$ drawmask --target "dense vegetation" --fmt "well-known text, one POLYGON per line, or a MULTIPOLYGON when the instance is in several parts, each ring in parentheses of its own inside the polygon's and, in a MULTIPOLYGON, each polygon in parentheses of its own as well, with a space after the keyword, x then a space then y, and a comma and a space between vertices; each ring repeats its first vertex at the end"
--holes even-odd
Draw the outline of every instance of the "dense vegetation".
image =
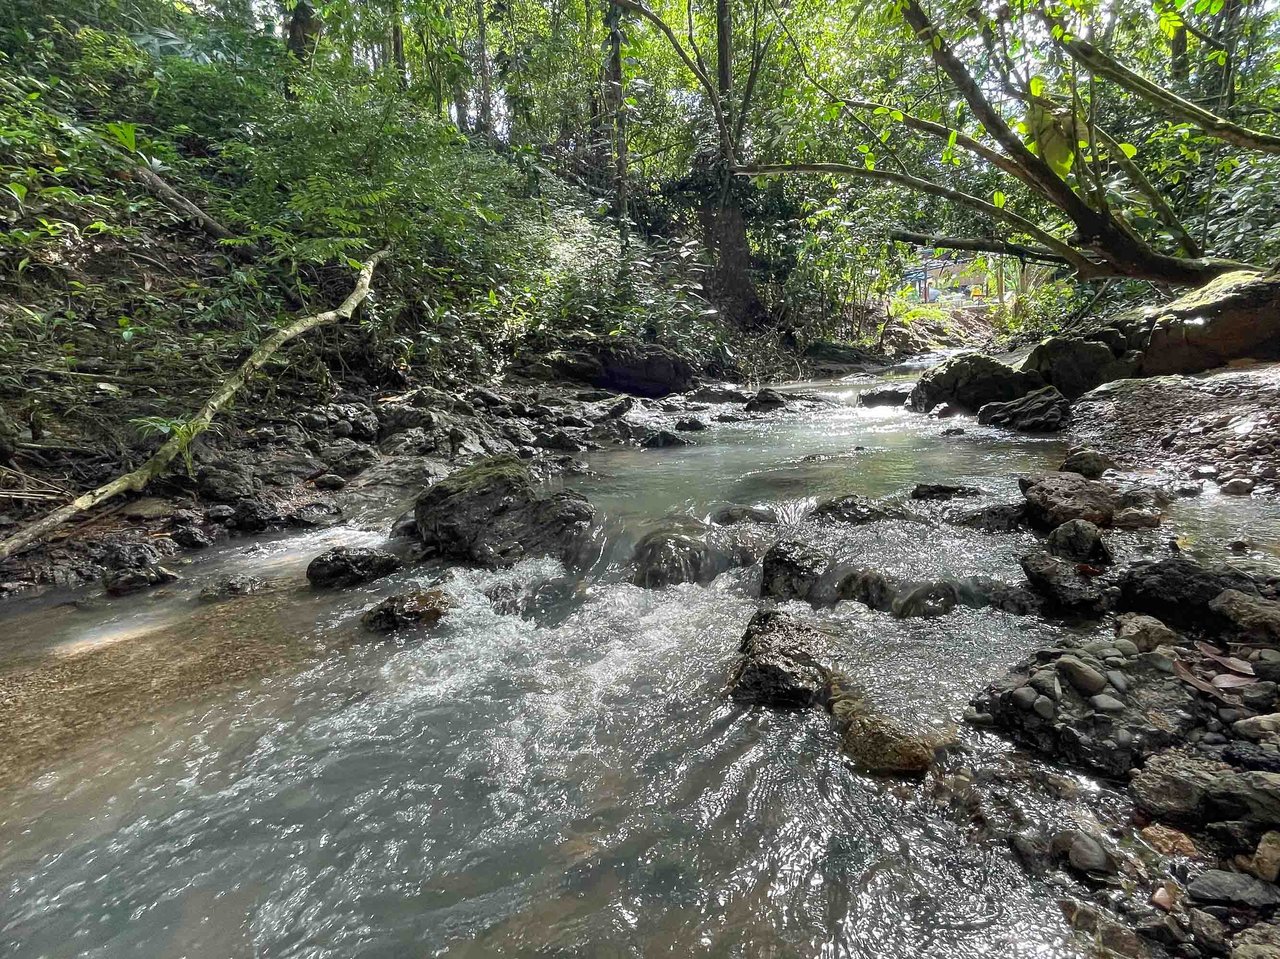
POLYGON ((165 412, 192 409, 181 388, 209 382, 288 314, 335 304, 350 287, 353 266, 382 247, 394 250, 357 333, 313 347, 315 376, 336 361, 383 379, 479 375, 566 336, 637 334, 758 374, 776 350, 817 338, 875 339, 905 264, 936 246, 989 258, 1018 293, 1017 320, 1052 325, 1096 299, 1196 284, 1238 264, 1268 265, 1280 252, 1280 15, 1273 5, 1235 0, 1049 5, 901 0, 880 4, 738 0, 647 6, 637 0, 284 0, 14 1, 0 22, 1 389, 18 396, 36 374, 87 390, 112 383, 100 374, 169 383, 161 398, 135 412, 163 431, 165 412))

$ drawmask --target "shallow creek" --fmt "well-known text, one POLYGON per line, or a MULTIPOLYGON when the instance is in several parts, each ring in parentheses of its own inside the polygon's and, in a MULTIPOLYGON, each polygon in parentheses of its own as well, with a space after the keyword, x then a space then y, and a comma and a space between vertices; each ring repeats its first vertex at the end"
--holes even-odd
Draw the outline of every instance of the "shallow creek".
MULTIPOLYGON (((420 566, 354 591, 311 592, 302 574, 308 560, 333 542, 377 543, 396 506, 355 525, 270 540, 233 542, 182 567, 184 580, 161 593, 111 600, 86 594, 13 602, 0 611, 0 679, 33 663, 61 663, 40 716, 19 739, 56 755, 0 790, 0 954, 13 957, 788 956, 1078 956, 1056 904, 1062 893, 1025 875, 1003 842, 973 840, 968 822, 938 805, 927 787, 865 777, 840 755, 825 716, 742 711, 720 695, 740 634, 756 607, 758 569, 727 573, 710 585, 647 590, 629 584, 629 548, 644 531, 672 511, 702 516, 724 503, 774 505, 803 537, 863 556, 866 564, 915 578, 980 574, 1014 580, 1031 536, 981 534, 939 522, 815 528, 800 519, 814 499, 837 494, 903 495, 918 481, 977 484, 992 502, 1017 498, 1016 472, 1057 467, 1065 448, 1058 440, 1017 438, 961 420, 965 435, 942 436, 949 422, 855 404, 867 382, 808 385, 837 401, 817 411, 712 427, 683 449, 592 453, 589 474, 561 479, 588 494, 605 521, 600 560, 585 577, 569 577, 551 561, 531 561, 505 572, 456 571, 444 586, 459 604, 431 634, 378 641, 362 635, 357 619, 378 597, 433 580, 442 570, 420 566), (501 582, 554 583, 525 616, 497 613, 484 592, 501 582), (234 571, 271 582, 266 593, 209 605, 196 599, 201 586, 234 571), (142 675, 138 696, 98 716, 58 706, 142 675), (175 649, 201 666, 176 677, 164 665, 175 649)), ((897 620, 848 603, 813 615, 855 626, 868 638, 858 677, 885 710, 926 726, 955 727, 972 692, 1029 651, 1064 634, 1064 627, 987 610, 966 610, 933 620, 897 620)), ((1243 533, 1254 543, 1254 560, 1276 560, 1280 509, 1207 494, 1175 504, 1166 529, 1119 537, 1126 557, 1160 553, 1175 534, 1192 553, 1217 554, 1243 533)), ((1011 751, 998 738, 959 728, 959 762, 1007 761, 1011 751)), ((1076 776, 1079 789, 1104 795, 1105 787, 1076 776)))

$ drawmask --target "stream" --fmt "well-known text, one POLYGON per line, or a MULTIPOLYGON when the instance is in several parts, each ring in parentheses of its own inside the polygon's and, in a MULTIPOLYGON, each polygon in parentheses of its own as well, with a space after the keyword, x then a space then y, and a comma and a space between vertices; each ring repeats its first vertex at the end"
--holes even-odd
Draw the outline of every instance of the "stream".
MULTIPOLYGON (((1018 560, 1034 537, 897 521, 818 528, 803 513, 821 496, 903 497, 917 481, 976 484, 985 494, 966 506, 1017 499, 1016 473, 1057 468, 1066 444, 856 403, 866 380, 802 385, 834 401, 815 410, 711 427, 685 448, 592 452, 589 473, 556 480, 585 492, 603 519, 600 559, 585 576, 571 576, 551 560, 529 560, 508 571, 455 570, 443 585, 457 605, 433 631, 378 640, 362 633, 358 616, 380 597, 434 581, 442 569, 422 565, 350 591, 313 592, 303 578, 307 561, 333 543, 378 544, 399 503, 360 517, 360 524, 229 543, 192 558, 179 583, 158 593, 117 599, 63 595, 11 601, 0 613, 0 678, 19 665, 109 652, 102 669, 162 671, 167 648, 205 656, 215 688, 166 705, 140 700, 130 722, 81 742, 66 728, 56 758, 6 790, 0 813, 0 954, 9 957, 390 957, 413 956, 1051 957, 1083 955, 1060 915, 1061 890, 1026 875, 1004 841, 984 840, 922 785, 864 776, 840 753, 827 716, 742 710, 721 696, 738 641, 757 604, 759 566, 723 574, 708 586, 634 587, 628 563, 634 541, 671 512, 704 516, 722 504, 771 505, 799 537, 865 556, 867 564, 906 577, 980 575, 1019 582, 1018 560), (266 592, 213 604, 198 602, 201 587, 234 571, 270 580, 266 592), (527 586, 535 598, 524 615, 498 612, 486 594, 502 583, 527 586), (228 637, 262 652, 276 667, 236 681, 228 637)), ((959 724, 969 696, 1023 655, 1062 636, 1069 627, 981 608, 904 621, 845 602, 810 616, 871 626, 857 676, 886 712, 957 737, 951 767, 1011 761, 1005 741, 959 724)), ((1165 529, 1113 536, 1125 560, 1157 554, 1175 534, 1195 553, 1226 556, 1226 544, 1247 532, 1256 561, 1276 560, 1280 513, 1274 504, 1207 493, 1174 503, 1165 529)), ((1077 789, 1108 803, 1106 786, 1074 776, 1077 789)), ((956 504, 926 504, 940 517, 956 504)))

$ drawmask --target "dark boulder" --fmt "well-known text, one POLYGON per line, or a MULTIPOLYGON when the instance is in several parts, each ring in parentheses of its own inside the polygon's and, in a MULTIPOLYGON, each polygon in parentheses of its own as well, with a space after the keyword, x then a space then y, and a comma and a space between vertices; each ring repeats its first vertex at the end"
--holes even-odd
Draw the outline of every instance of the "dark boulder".
POLYGON ((1031 587, 1046 599, 1049 605, 1063 612, 1084 615, 1096 615, 1103 611, 1107 604, 1104 594, 1091 579, 1080 571, 1079 564, 1045 552, 1035 552, 1022 557, 1020 563, 1031 587))
POLYGON ((688 391, 693 384, 694 372, 689 362, 679 355, 660 345, 619 338, 580 341, 569 344, 565 350, 554 352, 548 358, 552 370, 559 375, 590 384, 599 388, 649 397, 660 397, 688 391))
POLYGON ((820 501, 809 514, 812 518, 851 524, 862 524, 894 519, 906 518, 902 510, 875 502, 856 495, 852 495, 820 501))
POLYGON ((343 588, 357 585, 383 577, 399 569, 403 562, 393 554, 379 548, 336 546, 314 558, 306 569, 306 577, 313 586, 323 588, 343 588))
POLYGON ((736 505, 730 505, 718 509, 711 515, 710 520, 712 524, 725 526, 743 523, 774 524, 778 522, 778 515, 774 509, 767 507, 756 507, 736 505))
POLYGON ((1003 402, 993 402, 983 405, 978 412, 979 424, 1001 427, 1029 433, 1047 433, 1060 431, 1068 425, 1071 415, 1070 402, 1055 387, 1049 386, 1031 392, 1019 398, 1003 402))
POLYGON ((1065 337, 1050 337, 1036 346, 1021 366, 1022 371, 1038 374, 1046 384, 1053 386, 1068 399, 1075 399, 1103 383, 1133 375, 1136 363, 1117 359, 1110 346, 1102 342, 1065 337))
POLYGON ((793 540, 783 540, 768 550, 763 559, 761 596, 784 600, 795 599, 807 599, 821 578, 828 565, 828 557, 802 542, 793 540))
POLYGON ((1109 565, 1114 562, 1114 557, 1098 526, 1084 519, 1073 519, 1054 529, 1049 535, 1046 541, 1047 550, 1055 556, 1075 562, 1099 565, 1109 565))
POLYGON ((910 495, 913 500, 924 500, 943 501, 958 498, 978 496, 982 492, 978 488, 969 486, 929 483, 916 484, 910 495))
POLYGON ((1208 568, 1185 556, 1175 556, 1160 560, 1137 562, 1124 571, 1119 580, 1120 594, 1118 609, 1149 614, 1176 627, 1204 628, 1218 631, 1232 627, 1231 620, 1219 610, 1210 605, 1226 590, 1235 590, 1248 596, 1258 596, 1257 588, 1250 576, 1229 567, 1208 568))
POLYGON ((739 648, 740 657, 729 680, 730 697, 739 704, 780 709, 805 709, 826 704, 829 696, 830 669, 828 648, 835 640, 818 628, 779 611, 760 611, 753 617, 742 638, 739 648))
POLYGON ((162 566, 131 567, 109 571, 104 575, 103 584, 106 592, 113 596, 121 596, 176 581, 180 578, 175 573, 162 566))
POLYGON ((778 391, 770 388, 765 388, 758 391, 745 405, 748 412, 772 411, 784 408, 788 405, 787 397, 778 391))
POLYGON ((1115 468, 1115 463, 1106 455, 1096 450, 1090 449, 1078 449, 1069 454, 1059 469, 1063 472, 1073 472, 1090 479, 1099 479, 1107 470, 1115 468))
POLYGON ((420 539, 432 554, 491 567, 508 566, 528 556, 549 555, 570 563, 588 538, 594 516, 593 508, 582 495, 567 491, 548 493, 537 488, 525 463, 512 454, 485 458, 444 478, 418 496, 414 513, 420 539))
POLYGON ((859 402, 862 407, 904 406, 910 399, 914 386, 910 384, 890 384, 863 391, 859 396, 859 402))
POLYGON ((643 448, 652 449, 679 447, 689 445, 688 441, 673 432, 664 429, 652 433, 644 438, 640 444, 643 448))
POLYGON ((955 516, 953 521, 958 525, 985 532, 998 533, 1014 532, 1020 529, 1028 522, 1026 503, 1013 504, 996 504, 969 511, 955 516))
POLYGON ((360 619, 365 628, 372 632, 384 633, 411 628, 430 627, 439 622, 453 605, 447 594, 437 588, 419 593, 391 596, 365 612, 360 619))
POLYGON ((927 413, 944 402, 966 412, 974 412, 989 403, 1013 400, 1044 385, 1038 374, 1022 372, 983 354, 969 354, 949 359, 944 363, 925 372, 912 390, 909 402, 912 409, 927 413))

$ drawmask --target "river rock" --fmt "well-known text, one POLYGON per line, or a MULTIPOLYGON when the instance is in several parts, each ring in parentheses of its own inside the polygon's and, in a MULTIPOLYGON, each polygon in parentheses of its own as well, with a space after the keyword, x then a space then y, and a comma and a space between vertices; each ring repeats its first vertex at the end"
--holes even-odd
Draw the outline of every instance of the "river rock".
POLYGON ((1230 630, 1242 640, 1264 644, 1275 647, 1280 646, 1280 603, 1254 595, 1236 588, 1228 588, 1209 601, 1209 610, 1227 622, 1230 630))
POLYGON ((984 404, 978 411, 979 424, 1001 427, 1029 433, 1046 433, 1062 431, 1068 425, 1071 415, 1070 403, 1055 387, 1049 386, 1034 391, 1014 400, 984 404))
POLYGON ((1059 526, 1050 533, 1046 541, 1047 549, 1052 555, 1079 563, 1109 565, 1115 560, 1112 552, 1098 527, 1084 519, 1073 519, 1059 526))
POLYGON ((103 585, 108 595, 121 596, 179 580, 178 575, 165 567, 158 565, 133 567, 111 570, 104 574, 103 585))
POLYGON ((808 599, 828 565, 828 558, 811 546, 796 540, 783 540, 773 546, 764 556, 762 573, 761 596, 782 600, 808 599))
POLYGON ((905 515, 902 510, 855 495, 850 495, 821 501, 812 510, 809 515, 813 518, 851 524, 862 524, 894 519, 904 519, 905 515))
POLYGON ((1132 642, 1138 651, 1149 652, 1161 646, 1178 646, 1183 642, 1176 633, 1155 617, 1136 613, 1122 613, 1116 616, 1116 636, 1118 640, 1126 640, 1132 642))
POLYGON ((1207 284, 1147 314, 1151 332, 1142 356, 1141 371, 1144 376, 1178 373, 1196 373, 1227 364, 1229 360, 1246 357, 1273 358, 1280 356, 1280 275, 1238 271, 1219 276, 1207 284))
POLYGON ((874 709, 863 693, 844 676, 837 673, 831 680, 830 710, 834 726, 841 737, 842 750, 860 766, 870 772, 879 774, 916 776, 926 773, 934 763, 938 744, 937 737, 914 730, 874 709))
POLYGON ((1170 749, 1151 756, 1131 781, 1131 790, 1137 805, 1155 818, 1187 826, 1203 825, 1207 812, 1208 798, 1211 786, 1221 775, 1230 774, 1230 768, 1224 764, 1179 750, 1170 749))
POLYGON ((1020 367, 1021 371, 1037 374, 1048 384, 1057 389, 1065 398, 1073 400, 1105 382, 1133 375, 1136 362, 1118 360, 1111 347, 1101 342, 1067 337, 1054 336, 1042 341, 1034 348, 1020 367))
POLYGON ((909 401, 914 387, 910 384, 890 384, 862 391, 858 397, 860 405, 864 407, 903 406, 909 401))
POLYGON ((1072 519, 1082 519, 1101 527, 1109 526, 1116 511, 1120 506, 1120 497, 1110 485, 1070 472, 1054 472, 1033 477, 1025 481, 1023 493, 1027 503, 1027 514, 1030 521, 1041 529, 1051 530, 1072 519))
POLYGON ((975 412, 988 403, 1010 401, 1044 385, 1039 374, 1022 372, 982 354, 968 354, 952 358, 924 373, 913 389, 909 401, 910 408, 919 412, 930 412, 944 402, 964 411, 975 412))
POLYGON ((491 567, 508 566, 528 556, 549 555, 572 563, 588 538, 595 511, 582 495, 570 491, 548 492, 537 489, 525 464, 516 456, 504 455, 483 459, 444 478, 421 494, 415 505, 415 518, 420 539, 432 554, 491 567))
POLYGON ((391 596, 365 612, 360 619, 365 628, 373 632, 386 633, 402 629, 435 626, 454 604, 442 590, 433 589, 418 593, 391 596))
POLYGON ((999 533, 1015 532, 1023 527, 1028 521, 1028 512, 1026 503, 1020 503, 991 505, 957 515, 952 521, 958 525, 986 532, 999 533))
POLYGON ((671 431, 663 429, 652 433, 645 437, 640 444, 643 448, 652 449, 679 447, 689 445, 688 441, 671 431))
POLYGON ((1070 453, 1061 466, 1059 471, 1077 473, 1090 479, 1099 479, 1107 470, 1115 468, 1115 463, 1106 455, 1096 450, 1090 449, 1081 449, 1070 453))
POLYGON ((649 397, 662 397, 688 391, 693 384, 694 370, 687 360, 663 346, 619 337, 600 340, 577 340, 546 357, 546 362, 556 374, 603 389, 649 397))
POLYGON ((1090 579, 1079 571, 1077 563, 1045 552, 1035 552, 1022 557, 1020 564, 1033 590, 1045 597, 1049 604, 1064 612, 1086 615, 1098 614, 1106 608, 1107 600, 1103 593, 1090 579))
POLYGON ((336 546, 315 557, 307 567, 306 577, 313 586, 323 588, 343 588, 357 585, 383 577, 399 569, 403 563, 398 557, 384 550, 371 547, 358 547, 336 546))
POLYGON ((829 694, 830 674, 827 649, 834 641, 832 637, 814 625, 778 611, 762 610, 755 615, 749 624, 739 646, 740 657, 732 673, 729 683, 730 697, 739 704, 782 709, 803 709, 826 704, 829 694))
POLYGON ((765 388, 758 391, 746 405, 747 412, 757 412, 772 411, 784 408, 788 405, 787 397, 778 391, 770 388, 765 388))
POLYGON ((1247 596, 1257 596, 1256 586, 1246 574, 1228 567, 1207 568, 1186 556, 1177 556, 1155 561, 1142 561, 1134 564, 1124 571, 1119 580, 1120 596, 1118 606, 1119 610, 1149 614, 1178 627, 1195 627, 1220 630, 1233 624, 1230 617, 1209 605, 1225 590, 1235 590, 1247 596))
POLYGON ((1272 909, 1280 905, 1280 890, 1273 884, 1264 882, 1242 873, 1211 869, 1199 875, 1186 887, 1191 900, 1206 904, 1262 910, 1272 909))
POLYGON ((769 507, 758 507, 731 505, 716 510, 709 519, 712 524, 725 526, 743 523, 770 524, 776 524, 778 520, 777 512, 769 507))
POLYGON ((688 399, 694 402, 720 404, 746 404, 751 398, 749 394, 735 387, 720 385, 705 385, 688 394, 688 399))
POLYGON ((981 494, 981 490, 976 487, 935 483, 922 483, 915 485, 910 494, 911 498, 917 500, 932 500, 936 501, 977 496, 981 494))
POLYGON ((198 597, 204 602, 213 602, 236 597, 255 594, 266 588, 266 583, 261 578, 246 574, 234 574, 202 589, 198 597))
POLYGON ((637 544, 633 557, 635 568, 633 582, 639 586, 654 588, 688 582, 707 584, 729 569, 753 564, 759 555, 747 541, 732 539, 727 532, 690 518, 678 518, 645 535, 637 544))

